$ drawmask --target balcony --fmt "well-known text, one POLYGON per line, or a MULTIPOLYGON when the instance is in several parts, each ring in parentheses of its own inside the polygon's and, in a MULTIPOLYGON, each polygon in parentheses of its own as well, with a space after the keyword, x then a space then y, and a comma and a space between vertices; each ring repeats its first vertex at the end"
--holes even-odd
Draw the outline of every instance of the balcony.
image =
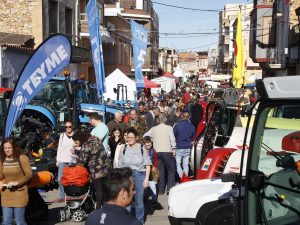
POLYGON ((114 4, 119 0, 104 0, 104 4, 114 4))
POLYGON ((268 48, 270 49, 267 49, 267 55, 268 59, 267 66, 271 69, 281 69, 285 68, 286 62, 286 56, 288 55, 288 51, 282 50, 272 48, 268 48))
MULTIPOLYGON (((80 16, 80 30, 79 28, 80 33, 80 37, 89 37, 89 33, 88 22, 86 13, 81 13, 80 16)), ((115 43, 115 39, 110 35, 110 33, 107 28, 100 25, 101 36, 102 38, 102 42, 111 43, 115 43)))

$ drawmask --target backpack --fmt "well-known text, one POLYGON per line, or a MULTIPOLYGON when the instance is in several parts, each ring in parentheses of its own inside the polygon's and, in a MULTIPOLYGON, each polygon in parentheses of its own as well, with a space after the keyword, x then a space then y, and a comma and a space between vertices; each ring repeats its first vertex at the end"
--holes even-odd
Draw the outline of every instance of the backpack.
MULTIPOLYGON (((127 144, 126 143, 123 151, 123 155, 125 155, 126 149, 127 148, 127 144)), ((143 157, 143 144, 141 144, 141 149, 140 150, 143 157)))
POLYGON ((89 180, 90 176, 88 171, 84 166, 80 165, 70 165, 72 166, 68 166, 64 167, 62 176, 61 181, 62 185, 65 186, 75 185, 76 186, 85 186, 89 184, 89 180))

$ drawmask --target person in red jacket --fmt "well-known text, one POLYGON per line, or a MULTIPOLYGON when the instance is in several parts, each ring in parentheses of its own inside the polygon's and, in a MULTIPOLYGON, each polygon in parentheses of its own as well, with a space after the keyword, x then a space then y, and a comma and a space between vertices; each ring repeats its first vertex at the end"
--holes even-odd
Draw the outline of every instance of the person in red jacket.
POLYGON ((185 93, 183 95, 183 102, 186 106, 188 104, 191 96, 190 95, 190 90, 191 89, 187 88, 185 93))

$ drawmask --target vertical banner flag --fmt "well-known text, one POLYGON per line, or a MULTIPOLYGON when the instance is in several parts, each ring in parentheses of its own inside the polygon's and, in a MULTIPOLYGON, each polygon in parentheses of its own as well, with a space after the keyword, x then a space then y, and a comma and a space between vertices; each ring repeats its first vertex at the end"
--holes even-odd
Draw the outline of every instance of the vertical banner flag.
POLYGON ((103 60, 103 54, 101 38, 100 26, 100 22, 99 11, 96 0, 89 0, 86 9, 87 16, 88 20, 90 37, 93 60, 94 68, 95 72, 97 89, 98 93, 98 97, 100 98, 100 94, 101 95, 103 99, 103 93, 107 92, 106 91, 105 74, 103 60))
POLYGON ((241 88, 243 83, 244 69, 244 65, 243 54, 244 54, 243 50, 242 35, 241 16, 240 9, 239 12, 237 22, 237 26, 235 43, 234 50, 234 56, 235 58, 233 68, 233 78, 232 80, 234 87, 239 88, 241 88))
POLYGON ((243 62, 243 74, 242 72, 243 78, 243 86, 245 86, 248 82, 247 67, 247 51, 248 50, 244 49, 243 60, 244 64, 243 62))
POLYGON ((141 25, 135 22, 131 19, 131 28, 132 36, 133 54, 134 58, 135 74, 136 85, 137 89, 140 89, 145 87, 144 80, 142 72, 142 68, 145 60, 147 47, 148 35, 148 31, 141 25))
POLYGON ((69 41, 65 36, 61 35, 55 35, 44 41, 35 51, 24 66, 16 84, 14 90, 10 103, 5 123, 4 137, 9 137, 16 121, 19 117, 26 106, 31 100, 43 87, 55 74, 57 74, 70 63, 71 53, 71 45, 69 41))

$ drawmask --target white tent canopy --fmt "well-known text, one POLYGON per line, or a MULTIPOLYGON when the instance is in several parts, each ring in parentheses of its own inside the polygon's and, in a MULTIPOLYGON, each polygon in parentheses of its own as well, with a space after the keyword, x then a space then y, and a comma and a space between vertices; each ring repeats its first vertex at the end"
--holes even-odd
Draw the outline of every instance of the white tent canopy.
POLYGON ((173 74, 174 76, 179 77, 184 77, 185 75, 185 74, 182 68, 178 65, 175 69, 174 73, 173 74))
MULTIPOLYGON (((113 100, 117 100, 117 95, 114 91, 114 88, 118 89, 117 88, 118 84, 121 84, 127 87, 127 100, 135 100, 136 86, 135 81, 134 81, 124 74, 121 70, 117 69, 116 70, 106 77, 106 92, 104 95, 104 99, 105 99, 109 98, 113 100)), ((124 99, 126 97, 125 93, 124 95, 124 99)), ((122 96, 119 97, 122 98, 122 96)))
POLYGON ((173 75, 177 77, 181 77, 182 78, 182 82, 186 82, 188 77, 190 76, 189 72, 185 69, 186 65, 182 65, 178 64, 177 67, 176 67, 174 72, 173 75))
POLYGON ((166 77, 160 77, 158 78, 150 80, 155 83, 159 84, 162 86, 159 88, 153 88, 151 89, 151 93, 158 93, 156 92, 161 90, 161 89, 167 92, 171 92, 169 91, 177 89, 176 88, 176 86, 175 79, 170 78, 166 77))

